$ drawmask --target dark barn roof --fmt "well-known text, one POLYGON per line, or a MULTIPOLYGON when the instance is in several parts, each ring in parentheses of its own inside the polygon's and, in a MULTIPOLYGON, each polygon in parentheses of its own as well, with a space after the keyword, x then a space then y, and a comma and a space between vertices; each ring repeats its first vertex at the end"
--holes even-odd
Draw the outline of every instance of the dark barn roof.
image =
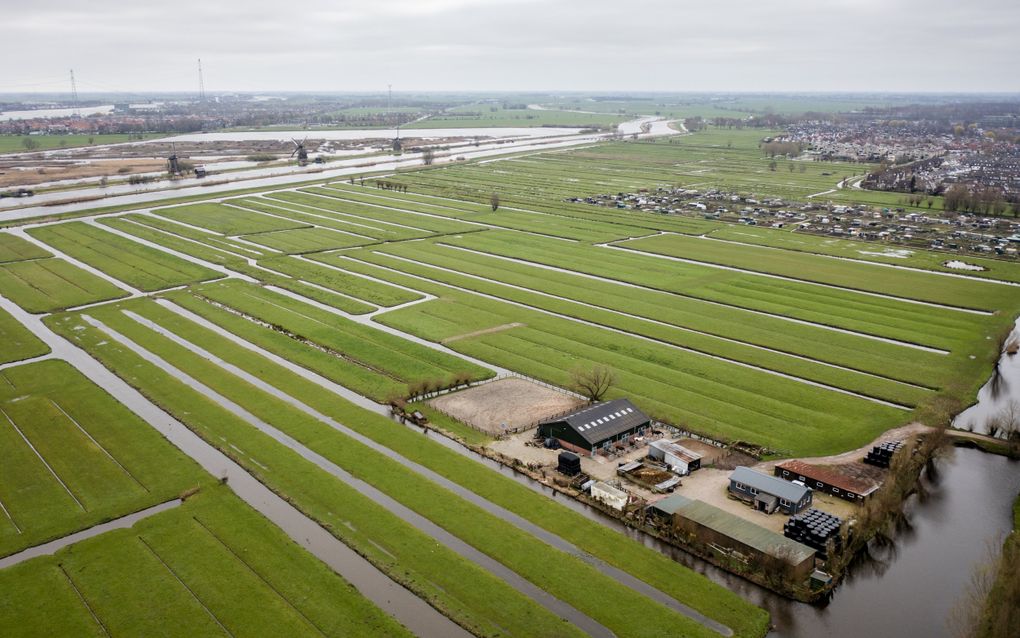
POLYGON ((624 432, 631 430, 648 423, 651 419, 626 399, 618 399, 612 401, 591 405, 569 414, 548 421, 542 424, 566 423, 577 432, 589 443, 593 445, 624 432))

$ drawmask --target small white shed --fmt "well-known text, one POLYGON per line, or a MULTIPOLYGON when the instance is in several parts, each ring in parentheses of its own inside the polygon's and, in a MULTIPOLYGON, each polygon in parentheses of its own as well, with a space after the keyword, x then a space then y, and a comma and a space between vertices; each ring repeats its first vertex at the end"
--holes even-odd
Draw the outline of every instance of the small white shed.
POLYGON ((622 490, 616 488, 603 482, 599 481, 593 484, 591 488, 591 494, 594 499, 603 503, 614 509, 622 511, 625 507, 628 501, 628 494, 622 490))

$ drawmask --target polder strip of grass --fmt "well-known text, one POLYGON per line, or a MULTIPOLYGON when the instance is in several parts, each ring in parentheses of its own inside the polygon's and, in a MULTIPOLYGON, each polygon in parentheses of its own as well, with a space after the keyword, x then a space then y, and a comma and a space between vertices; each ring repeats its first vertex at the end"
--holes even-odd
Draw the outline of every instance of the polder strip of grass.
MULTIPOLYGON (((495 212, 489 210, 466 213, 453 209, 433 205, 426 211, 430 214, 486 224, 503 228, 518 230, 567 239, 597 242, 611 241, 646 234, 645 229, 601 222, 512 209, 502 209, 495 212)), ((307 190, 314 193, 329 194, 327 189, 312 188, 307 190)), ((415 203, 412 208, 421 210, 424 205, 415 203)), ((460 230, 467 230, 462 223, 460 230)))
POLYGON ((296 228, 309 227, 307 223, 283 219, 218 203, 206 203, 166 208, 152 209, 152 214, 172 220, 207 229, 228 236, 292 229, 296 228))
POLYGON ((366 218, 343 217, 339 214, 286 201, 275 201, 260 197, 229 200, 233 205, 271 214, 278 215, 332 229, 351 232, 367 236, 380 240, 400 240, 429 235, 426 231, 413 230, 395 225, 388 225, 366 218))
POLYGON ((52 255, 41 247, 22 238, 5 232, 0 232, 0 263, 3 263, 51 257, 52 255))
MULTIPOLYGON (((331 428, 314 417, 277 398, 253 388, 241 379, 211 365, 201 356, 189 352, 137 324, 104 310, 99 319, 137 342, 143 342, 153 352, 280 429, 417 512, 433 521, 560 599, 566 601, 621 635, 658 635, 657 629, 671 624, 693 635, 714 635, 710 631, 648 599, 595 570, 579 559, 562 552, 422 477, 412 470, 331 428), (575 591, 578 578, 591 586, 586 592, 575 591), (646 621, 636 622, 631 614, 639 614, 646 621)), ((220 342, 215 336, 176 317, 167 318, 178 324, 177 330, 189 337, 203 333, 220 342)), ((149 307, 145 312, 155 315, 169 312, 149 307)), ((347 405, 349 412, 358 413, 359 409, 347 405)), ((128 304, 124 307, 139 307, 143 304, 128 304)))
MULTIPOLYGON (((604 310, 604 297, 600 296, 601 302, 587 303, 549 297, 541 293, 524 291, 492 281, 484 281, 433 268, 421 263, 395 262, 381 257, 381 252, 364 257, 367 261, 391 267, 438 282, 546 311, 568 319, 576 319, 628 333, 618 337, 623 340, 635 334, 653 340, 736 362, 740 362, 838 388, 905 405, 912 406, 924 399, 929 393, 922 389, 880 378, 790 357, 778 352, 772 352, 698 333, 604 310)), ((686 352, 676 353, 678 357, 691 356, 686 352)))
POLYGON ((9 299, 25 310, 32 313, 43 313, 128 296, 128 292, 91 273, 58 258, 43 259, 0 264, 0 295, 9 299))
POLYGON ((230 266, 232 270, 249 276, 266 285, 289 291, 315 301, 338 309, 353 315, 364 314, 374 311, 376 307, 360 301, 344 294, 321 289, 267 266, 252 266, 242 262, 238 262, 230 266))
POLYGON ((865 261, 904 266, 954 274, 964 274, 970 277, 985 278, 1020 283, 1020 266, 1017 262, 966 255, 962 260, 985 269, 981 270, 959 271, 943 265, 947 260, 958 259, 958 255, 912 248, 887 248, 881 244, 859 240, 841 239, 777 229, 742 226, 725 226, 710 233, 710 237, 730 241, 865 261))
MULTIPOLYGON (((681 356, 656 344, 455 290, 446 286, 343 257, 325 256, 347 269, 413 287, 441 298, 383 314, 374 319, 388 326, 433 341, 514 321, 528 326, 454 342, 448 346, 458 351, 566 387, 570 368, 606 363, 617 370, 620 380, 613 396, 630 396, 647 411, 659 418, 714 437, 757 442, 789 454, 810 455, 834 453, 862 445, 883 431, 906 420, 906 412, 698 355, 681 356), (515 335, 529 335, 532 340, 517 341, 515 335), (553 360, 559 368, 547 366, 553 360)), ((378 255, 367 255, 365 259, 383 259, 378 255)))
POLYGON ((625 248, 749 270, 831 285, 951 306, 991 311, 1012 309, 1018 304, 1012 288, 992 283, 984 283, 923 273, 885 268, 880 266, 835 260, 820 256, 762 247, 740 246, 678 235, 664 235, 628 241, 618 244, 625 248))
POLYGON ((55 555, 38 558, 0 572, 0 588, 6 593, 0 603, 0 623, 6 636, 82 636, 125 635, 170 636, 226 635, 218 622, 233 635, 409 636, 408 632, 325 566, 292 543, 287 536, 239 501, 224 487, 210 485, 175 509, 145 519, 130 529, 113 531, 63 549, 55 555))
POLYGON ((241 257, 182 237, 162 230, 135 222, 136 216, 99 218, 98 223, 122 232, 207 262, 222 265, 228 265, 238 261, 241 257))
MULTIPOLYGON (((203 286, 193 289, 196 294, 268 324, 281 328, 300 340, 308 340, 331 351, 350 365, 356 365, 406 384, 419 380, 436 379, 446 380, 455 373, 465 373, 474 381, 491 376, 490 372, 458 358, 357 323, 300 301, 254 286, 237 282, 226 282, 222 285, 203 286)), ((374 396, 378 401, 386 398, 374 396)))
POLYGON ((100 229, 84 222, 70 222, 29 229, 28 233, 61 251, 138 289, 148 291, 222 277, 221 273, 215 271, 100 229))
MULTIPOLYGON (((457 555, 351 487, 258 430, 211 399, 175 379, 75 315, 60 315, 46 319, 51 328, 85 349, 154 402, 242 466, 246 471, 297 507, 390 576, 477 635, 494 636, 524 635, 547 636, 576 636, 580 633, 484 570, 457 555)), ((252 395, 253 389, 242 383, 245 392, 252 395)), ((159 341, 154 334, 149 341, 159 341)))
POLYGON ((291 204, 301 204, 329 210, 339 214, 345 214, 360 218, 402 225, 434 233, 450 233, 470 230, 473 226, 457 221, 459 211, 439 206, 430 206, 405 200, 376 197, 349 198, 347 193, 325 188, 312 187, 296 192, 267 193, 268 198, 291 204))
POLYGON ((3 343, 3 348, 0 352, 0 364, 18 361, 44 355, 50 352, 50 348, 6 311, 0 309, 0 343, 3 343))
POLYGON ((300 280, 316 284, 379 306, 389 307, 423 298, 419 294, 345 273, 314 263, 292 257, 281 257, 258 261, 258 265, 280 272, 300 280))
MULTIPOLYGON (((376 251, 484 278, 495 284, 503 283, 576 301, 583 305, 580 310, 534 295, 461 277, 456 282, 449 280, 449 273, 432 271, 429 276, 460 286, 517 301, 529 299, 526 303, 587 319, 599 316, 592 310, 605 308, 756 345, 811 358, 816 361, 840 365, 888 378, 919 384, 931 383, 932 371, 946 363, 943 356, 809 326, 797 325, 776 318, 766 317, 655 291, 644 290, 480 255, 444 248, 444 244, 416 243, 411 251, 405 246, 385 246, 376 251)), ((672 343, 694 347, 697 341, 672 343)), ((725 357, 721 351, 708 350, 725 357)))
POLYGON ((536 237, 512 235, 498 230, 457 238, 445 238, 443 242, 493 254, 565 269, 743 309, 752 310, 871 335, 953 351, 974 338, 975 315, 929 307, 899 300, 864 295, 855 292, 731 271, 695 264, 667 260, 630 251, 567 245, 536 237))
POLYGON ((376 240, 323 228, 301 228, 295 229, 245 235, 241 235, 242 239, 289 254, 308 253, 374 243, 376 240))
POLYGON ((0 466, 0 498, 8 515, 0 515, 0 555, 6 555, 170 499, 197 482, 200 473, 140 419, 62 360, 50 360, 10 368, 0 372, 0 434, 4 459, 0 466), (25 443, 23 435, 35 450, 25 443))
MULTIPOLYGON (((358 408, 327 393, 318 385, 217 336, 168 311, 150 304, 136 305, 141 314, 224 360, 262 378, 278 389, 379 443, 506 508, 668 593, 679 600, 734 628, 738 635, 757 635, 763 632, 765 615, 730 592, 689 571, 656 552, 622 538, 618 534, 487 468, 378 415, 358 408)), ((183 299, 183 291, 171 294, 175 303, 183 299)), ((313 370, 322 374, 322 369, 316 366, 313 370)))
POLYGON ((245 243, 239 242, 211 231, 198 230, 194 228, 149 214, 131 214, 124 217, 137 223, 175 235, 196 241, 235 255, 240 258, 260 258, 268 255, 272 251, 245 243))

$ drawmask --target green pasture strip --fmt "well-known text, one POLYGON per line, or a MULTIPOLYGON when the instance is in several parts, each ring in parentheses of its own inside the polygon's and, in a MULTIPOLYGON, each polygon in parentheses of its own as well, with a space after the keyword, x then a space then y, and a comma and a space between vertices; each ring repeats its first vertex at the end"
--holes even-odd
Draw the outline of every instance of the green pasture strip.
POLYGON ((293 203, 272 201, 262 197, 228 200, 233 205, 281 216, 329 229, 358 234, 382 241, 404 239, 428 234, 377 223, 373 224, 370 220, 356 221, 352 218, 345 219, 338 215, 293 203))
POLYGON ((59 552, 0 571, 0 586, 6 594, 0 605, 0 620, 9 636, 52 635, 132 635, 165 636, 219 635, 245 635, 405 636, 409 633, 324 565, 295 545, 286 535, 233 496, 226 487, 208 487, 177 508, 144 519, 130 529, 116 530, 81 542, 59 552))
POLYGON ((221 235, 216 234, 211 231, 201 231, 154 215, 130 214, 126 218, 143 225, 174 235, 190 239, 223 251, 237 255, 237 258, 258 258, 271 254, 271 251, 246 243, 242 243, 221 235))
POLYGON ((128 292, 91 273, 57 257, 37 260, 0 264, 0 295, 9 299, 28 312, 43 313, 128 296, 128 292))
POLYGON ((534 237, 511 237, 504 233, 491 232, 456 238, 445 238, 444 242, 498 255, 566 269, 704 300, 892 339, 950 350, 955 349, 973 337, 973 326, 979 317, 955 311, 935 308, 899 300, 863 295, 855 292, 719 269, 704 265, 667 260, 630 251, 565 245, 534 237))
POLYGON ((152 214, 172 220, 207 229, 228 236, 284 230, 311 226, 306 223, 274 217, 217 203, 201 203, 190 205, 152 209, 152 214))
POLYGON ((624 242, 618 245, 630 249, 683 258, 707 264, 716 264, 847 288, 951 306, 993 311, 1011 309, 1017 306, 1017 296, 1011 287, 925 273, 887 268, 875 265, 836 260, 820 256, 762 247, 743 246, 677 235, 663 235, 624 242))
POLYGON ((344 294, 318 288, 290 275, 276 269, 267 270, 263 267, 252 266, 242 262, 238 262, 230 266, 234 271, 250 276, 263 284, 278 287, 353 315, 366 314, 377 309, 376 307, 344 294))
MULTIPOLYGON (((410 192, 406 193, 366 186, 352 185, 344 182, 336 181, 325 185, 303 188, 301 191, 340 199, 421 211, 449 217, 453 216, 458 217, 468 213, 483 213, 491 211, 491 207, 486 203, 446 199, 410 192)), ((383 181, 392 181, 402 184, 420 171, 404 173, 387 178, 379 178, 383 181)))
POLYGON ((32 259, 41 259, 53 256, 48 251, 22 238, 6 232, 0 232, 0 263, 22 261, 32 259))
POLYGON ((11 315, 0 308, 0 343, 3 343, 3 348, 0 352, 0 364, 18 361, 44 355, 50 352, 50 348, 11 315))
POLYGON ((948 253, 887 245, 866 241, 828 237, 777 229, 743 226, 725 226, 710 233, 712 238, 784 249, 794 251, 888 264, 989 279, 1020 283, 1020 266, 1018 262, 972 256, 959 256, 948 253), (985 269, 963 271, 945 266, 946 261, 962 261, 985 269))
MULTIPOLYGON (((173 378, 71 314, 49 319, 50 325, 87 349, 118 374, 241 465, 255 477, 314 519, 389 575, 478 636, 577 636, 581 633, 482 568, 454 553, 367 497, 264 434, 218 404, 173 378)), ((268 402, 264 395, 235 377, 214 370, 213 380, 231 394, 241 393, 246 410, 273 404, 272 421, 287 432, 310 437, 341 459, 348 442, 336 436, 334 431, 319 424, 307 429, 305 422, 279 402, 268 402)), ((159 354, 173 355, 173 348, 164 348, 166 340, 151 333, 144 341, 159 354)), ((211 369, 209 362, 189 357, 188 372, 195 375, 211 369)), ((434 501, 431 493, 419 499, 420 507, 431 508, 434 501)), ((115 321, 117 311, 102 312, 102 319, 115 321)), ((423 486, 411 483, 408 493, 417 495, 423 486)), ((503 537, 502 527, 493 542, 503 537)), ((669 623, 678 619, 671 613, 669 623)))
MULTIPOLYGON (((265 420, 422 515, 430 519, 550 593, 604 624, 619 635, 656 635, 666 623, 692 635, 712 635, 711 631, 618 583, 581 560, 564 553, 435 484, 386 456, 340 433, 282 400, 255 389, 236 377, 209 364, 204 358, 171 343, 125 318, 114 318, 115 310, 102 313, 103 320, 136 341, 145 343, 157 354, 265 420), (592 587, 580 592, 574 586, 577 578, 582 578, 592 587), (638 622, 625 610, 641 610, 642 622, 638 622)), ((173 316, 178 329, 189 335, 206 332, 173 316)), ((355 415, 363 411, 345 405, 347 415, 355 415)), ((207 332, 214 342, 222 341, 207 332)), ((170 312, 160 309, 160 315, 170 312)))
POLYGON ((98 228, 84 222, 69 222, 30 229, 29 234, 63 252, 140 290, 149 291, 223 277, 221 273, 98 228))
POLYGON ((301 228, 246 235, 240 236, 245 240, 277 250, 284 253, 294 254, 323 251, 373 243, 377 240, 357 236, 324 228, 301 228))
POLYGON ((176 497, 183 490, 198 483, 201 475, 193 464, 139 418, 63 361, 51 360, 8 368, 0 373, 0 435, 5 462, 0 463, 0 498, 10 516, 0 516, 0 555, 6 555, 176 497), (24 435, 38 454, 25 442, 24 435))
POLYGON ((283 273, 301 281, 312 283, 328 288, 342 294, 351 296, 379 306, 390 307, 420 299, 421 295, 392 286, 363 278, 289 256, 260 260, 257 265, 283 273))
POLYGON ((431 233, 451 233, 471 230, 476 227, 457 220, 459 211, 437 206, 429 206, 410 201, 377 197, 356 197, 331 189, 312 187, 296 192, 270 193, 267 197, 288 203, 304 205, 327 209, 336 213, 350 215, 355 218, 406 226, 431 233))
MULTIPOLYGON (((621 316, 604 310, 608 304, 588 303, 557 299, 505 286, 497 282, 487 282, 431 268, 427 265, 381 261, 375 256, 365 260, 391 267, 399 267, 402 271, 421 276, 438 283, 443 283, 554 313, 627 333, 619 336, 624 339, 636 334, 664 344, 671 344, 698 352, 778 372, 908 406, 913 406, 928 397, 930 393, 922 389, 892 382, 889 378, 879 378, 789 357, 782 353, 766 351, 727 341, 708 335, 694 333, 638 318, 621 316)), ((681 356, 690 356, 691 352, 684 352, 681 356)))
MULTIPOLYGON (((505 507, 572 542, 612 564, 659 588, 685 603, 734 628, 738 635, 759 635, 764 629, 764 613, 752 607, 735 595, 688 570, 655 551, 623 539, 615 532, 473 461, 383 417, 357 408, 322 391, 321 387, 205 330, 165 310, 146 304, 138 308, 142 314, 228 362, 259 376, 279 389, 380 443, 505 507)), ((303 365, 328 378, 329 360, 325 356, 303 365)), ((264 341, 243 335, 247 341, 265 347, 264 341)), ((178 304, 184 297, 181 291, 171 295, 178 304)))
POLYGON ((663 349, 654 343, 530 311, 371 266, 368 262, 382 260, 382 255, 357 255, 363 262, 340 258, 346 267, 437 295, 442 298, 380 315, 375 320, 420 337, 437 341, 453 336, 515 321, 527 326, 493 334, 458 340, 448 346, 458 351, 563 386, 569 385, 569 371, 578 366, 605 364, 617 370, 620 378, 613 395, 632 397, 641 406, 663 420, 721 438, 747 440, 765 444, 785 454, 815 455, 856 447, 910 418, 906 412, 695 354, 663 349), (520 333, 541 341, 542 345, 515 342, 500 349, 483 346, 492 341, 515 340, 520 333), (527 359, 539 363, 539 370, 527 359))
MULTIPOLYGON (((222 285, 204 286, 193 289, 193 293, 301 337, 330 350, 349 367, 357 366, 374 375, 381 375, 403 384, 429 379, 447 380, 451 375, 463 372, 475 380, 490 377, 491 372, 451 355, 443 353, 376 329, 362 325, 310 305, 258 287, 238 282, 227 282, 222 285)), ((379 401, 388 397, 372 396, 379 401)))
MULTIPOLYGON (((605 308, 746 343, 759 345, 825 362, 839 365, 893 379, 919 384, 930 383, 932 367, 944 365, 944 356, 810 326, 803 325, 650 290, 645 290, 451 249, 442 244, 418 243, 412 249, 397 245, 381 247, 378 251, 488 279, 490 283, 460 278, 457 285, 514 300, 530 298, 529 304, 551 310, 567 307, 557 300, 538 301, 535 296, 490 285, 503 283, 575 301, 587 309, 605 308)), ((429 277, 447 278, 450 273, 432 272, 429 277)), ((566 313, 578 317, 577 309, 566 313)))
POLYGON ((178 235, 136 222, 137 216, 99 218, 100 224, 181 253, 189 255, 207 262, 222 265, 229 265, 241 259, 240 257, 212 247, 190 241, 178 235))

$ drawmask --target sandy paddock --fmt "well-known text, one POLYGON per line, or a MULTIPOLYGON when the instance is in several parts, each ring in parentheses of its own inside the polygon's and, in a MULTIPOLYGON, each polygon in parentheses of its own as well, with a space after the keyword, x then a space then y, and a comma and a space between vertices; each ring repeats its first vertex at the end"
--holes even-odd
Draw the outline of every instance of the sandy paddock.
POLYGON ((502 424, 511 430, 524 427, 530 427, 549 417, 572 410, 584 404, 584 401, 565 393, 556 391, 524 379, 506 378, 457 392, 443 395, 429 401, 431 406, 477 428, 492 434, 498 434, 503 431, 502 424))

